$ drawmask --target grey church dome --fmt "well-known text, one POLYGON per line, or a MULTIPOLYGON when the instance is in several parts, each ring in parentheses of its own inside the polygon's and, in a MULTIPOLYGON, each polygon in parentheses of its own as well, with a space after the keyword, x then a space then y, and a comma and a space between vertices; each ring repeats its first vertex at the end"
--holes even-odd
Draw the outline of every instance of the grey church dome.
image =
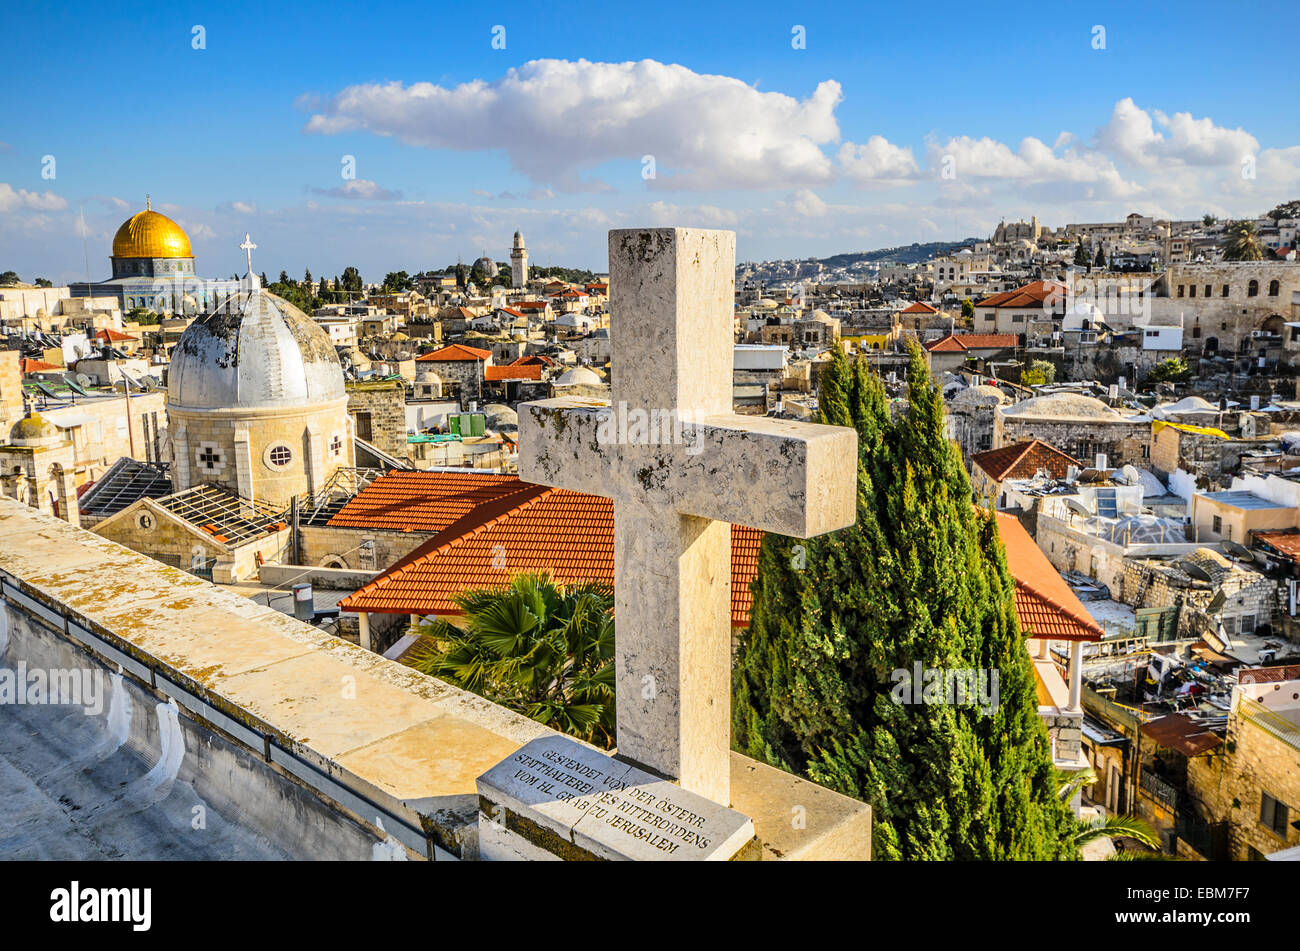
POLYGON ((285 300, 259 288, 242 290, 193 322, 182 335, 173 352, 169 372, 169 403, 179 408, 208 409, 296 406, 322 403, 345 398, 344 379, 340 361, 326 332, 314 321, 285 300))

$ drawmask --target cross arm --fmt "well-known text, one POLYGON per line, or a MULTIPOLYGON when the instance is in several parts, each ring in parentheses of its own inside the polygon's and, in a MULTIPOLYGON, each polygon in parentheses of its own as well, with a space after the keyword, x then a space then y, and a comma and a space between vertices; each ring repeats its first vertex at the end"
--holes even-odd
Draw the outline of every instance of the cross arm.
POLYGON ((589 400, 562 398, 523 404, 519 410, 521 479, 615 498, 634 499, 663 510, 750 526, 795 537, 810 537, 852 525, 856 517, 857 433, 849 428, 732 414, 718 414, 689 419, 664 416, 636 419, 637 411, 589 400))

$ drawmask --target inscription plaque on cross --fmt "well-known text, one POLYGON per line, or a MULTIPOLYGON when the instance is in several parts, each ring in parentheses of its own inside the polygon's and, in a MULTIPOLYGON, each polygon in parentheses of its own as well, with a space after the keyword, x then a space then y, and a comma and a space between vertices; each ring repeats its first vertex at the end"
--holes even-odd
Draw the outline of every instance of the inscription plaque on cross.
POLYGON ((525 480, 612 498, 614 505, 617 748, 619 756, 726 806, 730 800, 731 522, 804 539, 851 525, 855 521, 857 437, 853 429, 734 414, 732 404, 735 236, 733 232, 672 228, 609 232, 612 369, 611 403, 575 397, 529 402, 519 407, 519 476, 525 480))

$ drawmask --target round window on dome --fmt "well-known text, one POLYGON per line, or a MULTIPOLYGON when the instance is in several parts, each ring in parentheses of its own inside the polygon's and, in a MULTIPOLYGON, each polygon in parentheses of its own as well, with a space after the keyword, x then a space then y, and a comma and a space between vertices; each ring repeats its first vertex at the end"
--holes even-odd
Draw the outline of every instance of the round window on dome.
POLYGON ((290 465, 293 459, 292 449, 286 443, 277 443, 268 447, 264 455, 264 460, 269 467, 275 469, 283 469, 290 465))

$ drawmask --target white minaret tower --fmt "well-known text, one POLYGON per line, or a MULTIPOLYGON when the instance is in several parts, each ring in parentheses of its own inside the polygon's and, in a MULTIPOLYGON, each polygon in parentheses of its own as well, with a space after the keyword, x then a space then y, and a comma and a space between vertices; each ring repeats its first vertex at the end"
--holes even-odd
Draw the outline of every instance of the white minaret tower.
POLYGON ((512 288, 521 289, 526 286, 528 278, 528 257, 523 236, 518 230, 514 235, 511 254, 512 288))

